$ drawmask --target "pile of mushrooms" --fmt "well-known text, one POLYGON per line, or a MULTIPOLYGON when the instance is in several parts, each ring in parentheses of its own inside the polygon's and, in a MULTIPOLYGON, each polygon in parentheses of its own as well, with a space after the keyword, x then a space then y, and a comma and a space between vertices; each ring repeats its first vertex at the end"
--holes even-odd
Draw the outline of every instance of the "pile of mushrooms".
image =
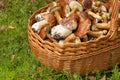
MULTIPOLYGON (((100 1, 92 0, 60 0, 57 2, 53 2, 53 5, 48 8, 45 12, 40 13, 36 15, 35 16, 35 21, 36 21, 32 26, 32 30, 39 35, 42 39, 47 40, 51 42, 58 42, 61 46, 61 44, 70 42, 73 43, 85 42, 90 40, 94 40, 102 36, 106 36, 110 28, 111 15, 112 11, 111 10, 110 3, 104 3, 100 1)), ((119 16, 120 18, 120 15, 119 16)))

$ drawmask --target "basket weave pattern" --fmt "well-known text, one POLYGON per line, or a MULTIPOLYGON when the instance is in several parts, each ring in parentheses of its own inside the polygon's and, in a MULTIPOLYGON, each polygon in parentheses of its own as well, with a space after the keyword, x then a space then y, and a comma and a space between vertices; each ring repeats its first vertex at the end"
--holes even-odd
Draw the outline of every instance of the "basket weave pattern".
POLYGON ((35 15, 41 12, 44 12, 51 4, 48 5, 36 11, 30 18, 28 22, 28 38, 30 46, 30 47, 32 51, 36 56, 36 57, 40 57, 41 59, 40 61, 47 66, 51 67, 57 71, 61 71, 61 70, 65 69, 73 73, 78 73, 83 74, 91 72, 97 70, 101 71, 109 68, 115 63, 116 63, 120 62, 120 32, 117 31, 118 27, 116 24, 117 24, 118 16, 118 12, 116 2, 117 4, 117 0, 112 0, 113 5, 112 6, 113 9, 111 26, 110 30, 107 36, 98 38, 98 39, 91 41, 79 43, 75 44, 76 43, 65 43, 64 46, 61 46, 57 43, 53 43, 46 41, 42 40, 39 36, 39 35, 33 32, 31 28, 31 26, 35 21, 34 19, 35 15))

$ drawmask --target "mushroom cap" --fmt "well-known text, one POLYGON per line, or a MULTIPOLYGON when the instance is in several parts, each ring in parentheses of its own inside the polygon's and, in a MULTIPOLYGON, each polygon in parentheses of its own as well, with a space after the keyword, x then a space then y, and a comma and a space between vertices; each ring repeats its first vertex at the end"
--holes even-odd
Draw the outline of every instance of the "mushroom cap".
POLYGON ((64 28, 64 26, 60 25, 56 25, 58 26, 54 26, 51 30, 51 37, 55 39, 63 39, 70 35, 72 32, 71 30, 64 28))
POLYGON ((81 38, 83 36, 90 30, 91 22, 89 19, 84 20, 86 21, 80 23, 77 30, 74 32, 76 36, 77 36, 81 38))
POLYGON ((77 12, 78 17, 79 15, 80 21, 81 22, 82 22, 86 20, 86 18, 87 20, 89 16, 88 16, 87 12, 82 12, 84 11, 80 12, 77 12))
POLYGON ((70 30, 75 30, 77 28, 77 24, 78 16, 75 14, 71 14, 71 15, 61 20, 60 23, 62 25, 66 28, 70 30))
POLYGON ((73 9, 74 7, 75 5, 79 11, 83 11, 83 7, 79 2, 75 1, 71 1, 69 4, 70 8, 73 9))
POLYGON ((83 0, 82 3, 82 4, 85 10, 86 9, 90 9, 92 6, 93 1, 91 0, 83 0))
POLYGON ((50 13, 47 14, 46 13, 44 17, 47 22, 48 22, 51 27, 53 26, 57 23, 56 19, 54 15, 50 13))
POLYGON ((65 18, 67 19, 63 19, 61 22, 61 26, 62 25, 66 28, 70 30, 75 30, 77 27, 77 21, 73 19, 71 21, 69 18, 65 18))

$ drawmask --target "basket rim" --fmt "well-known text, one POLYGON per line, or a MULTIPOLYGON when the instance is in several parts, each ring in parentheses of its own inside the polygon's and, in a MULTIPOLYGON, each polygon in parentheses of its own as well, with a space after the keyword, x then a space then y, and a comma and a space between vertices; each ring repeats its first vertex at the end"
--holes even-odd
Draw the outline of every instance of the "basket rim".
MULTIPOLYGON (((84 44, 95 43, 101 41, 102 39, 107 40, 109 39, 110 34, 106 34, 108 35, 98 37, 97 39, 84 42, 76 43, 78 44, 74 43, 64 43, 62 46, 60 45, 56 42, 52 42, 46 41, 42 39, 42 38, 38 36, 39 38, 37 39, 41 40, 41 41, 46 43, 47 42, 47 43, 53 45, 51 44, 56 44, 54 45, 58 46, 62 48, 63 47, 64 49, 64 46, 74 45, 78 45, 82 44, 80 45, 84 44)), ((37 36, 36 33, 33 32, 31 28, 31 24, 30 24, 35 15, 41 12, 44 12, 44 10, 42 11, 40 11, 44 8, 50 7, 48 6, 54 3, 50 3, 45 6, 37 10, 32 14, 28 20, 28 28, 33 34, 37 36)), ((108 33, 109 33, 109 32, 108 31, 108 33)))

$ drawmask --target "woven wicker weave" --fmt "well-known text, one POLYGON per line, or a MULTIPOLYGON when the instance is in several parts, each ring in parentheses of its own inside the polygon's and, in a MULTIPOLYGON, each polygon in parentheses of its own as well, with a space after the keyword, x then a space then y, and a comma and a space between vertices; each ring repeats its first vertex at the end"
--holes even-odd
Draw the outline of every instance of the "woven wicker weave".
POLYGON ((95 40, 79 43, 78 44, 72 43, 66 43, 62 46, 61 46, 57 43, 52 43, 41 39, 38 34, 34 33, 31 28, 31 26, 35 21, 34 19, 35 15, 41 12, 44 12, 51 4, 48 5, 40 9, 35 12, 34 13, 30 18, 28 22, 28 38, 30 46, 30 47, 32 51, 36 56, 41 58, 40 62, 56 70, 56 71, 60 71, 64 69, 65 69, 73 73, 79 73, 82 75, 97 70, 101 71, 107 69, 111 67, 116 63, 119 63, 120 61, 120 32, 118 32, 118 28, 117 24, 118 20, 118 9, 117 4, 118 0, 112 0, 112 9, 113 7, 112 15, 111 26, 109 32, 106 37, 101 37, 95 40))

